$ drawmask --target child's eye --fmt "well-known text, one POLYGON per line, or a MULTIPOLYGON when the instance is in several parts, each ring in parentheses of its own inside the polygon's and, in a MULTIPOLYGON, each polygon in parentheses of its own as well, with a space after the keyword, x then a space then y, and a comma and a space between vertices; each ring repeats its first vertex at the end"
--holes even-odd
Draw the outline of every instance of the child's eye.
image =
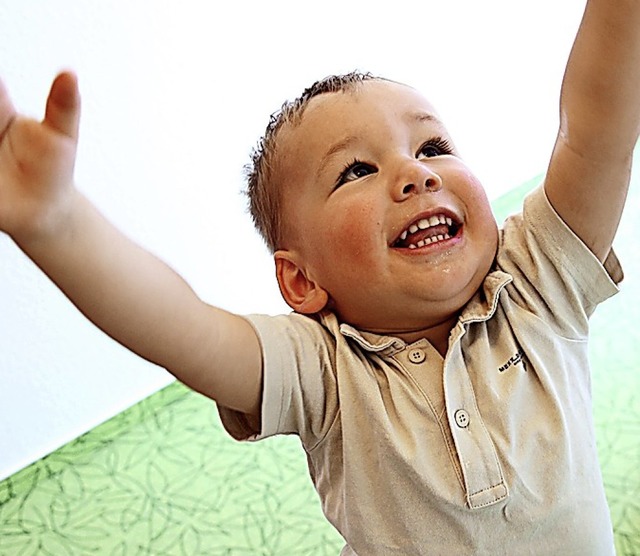
POLYGON ((437 137, 426 141, 420 148, 416 156, 418 159, 421 155, 428 158, 452 154, 453 152, 450 143, 445 138, 437 137))
POLYGON ((355 160, 347 165, 340 175, 336 186, 359 179, 376 172, 376 170, 372 165, 355 160))

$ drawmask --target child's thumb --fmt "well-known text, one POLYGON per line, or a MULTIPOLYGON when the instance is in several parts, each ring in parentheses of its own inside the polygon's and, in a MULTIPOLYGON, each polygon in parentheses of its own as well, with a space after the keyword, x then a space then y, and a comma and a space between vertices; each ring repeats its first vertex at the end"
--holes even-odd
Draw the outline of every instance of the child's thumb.
POLYGON ((76 75, 70 72, 62 72, 54 80, 47 100, 44 123, 54 129, 74 139, 77 139, 79 126, 80 114, 80 97, 76 75))

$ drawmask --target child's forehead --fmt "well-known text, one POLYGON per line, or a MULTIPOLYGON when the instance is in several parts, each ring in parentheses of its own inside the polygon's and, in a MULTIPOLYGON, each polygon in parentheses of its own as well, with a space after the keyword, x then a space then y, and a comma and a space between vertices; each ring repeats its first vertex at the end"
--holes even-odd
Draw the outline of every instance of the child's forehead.
POLYGON ((314 146, 318 149, 332 151, 345 143, 361 139, 377 140, 384 136, 388 137, 400 129, 423 129, 427 126, 434 130, 446 134, 446 129, 439 118, 433 105, 416 89, 400 83, 379 79, 359 83, 357 87, 341 91, 321 94, 311 100, 297 121, 286 127, 282 135, 280 145, 285 155, 314 146))
POLYGON ((372 116, 372 110, 384 108, 388 112, 394 111, 398 116, 405 116, 411 118, 418 115, 430 115, 434 120, 438 119, 435 108, 421 92, 407 85, 393 81, 381 79, 375 79, 360 83, 354 88, 336 92, 322 94, 311 100, 308 106, 302 115, 301 122, 308 118, 312 118, 321 112, 320 117, 343 117, 346 110, 351 116, 355 112, 361 111, 364 116, 372 116))
POLYGON ((375 78, 346 90, 321 94, 311 99, 297 119, 290 121, 279 131, 277 143, 277 155, 272 166, 277 182, 301 173, 318 176, 331 172, 332 167, 339 162, 344 166, 343 158, 348 157, 372 155, 404 142, 412 143, 425 138, 426 134, 436 134, 449 137, 432 104, 416 89, 400 83, 375 78))

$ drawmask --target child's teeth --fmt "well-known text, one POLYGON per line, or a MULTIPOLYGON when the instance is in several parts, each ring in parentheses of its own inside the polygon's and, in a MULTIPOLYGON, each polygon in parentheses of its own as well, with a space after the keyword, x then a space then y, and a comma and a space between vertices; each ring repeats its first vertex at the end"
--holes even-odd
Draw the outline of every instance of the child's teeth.
POLYGON ((447 233, 444 234, 425 238, 419 241, 415 244, 409 244, 407 247, 410 249, 415 249, 429 245, 436 242, 450 239, 452 237, 447 233))
MULTIPOLYGON (((422 219, 410 225, 408 229, 401 234, 399 239, 404 242, 409 234, 413 234, 420 230, 424 230, 436 225, 444 225, 453 226, 453 219, 440 214, 431 216, 431 217, 422 219)), ((446 232, 445 234, 431 237, 417 243, 408 245, 408 247, 413 249, 427 245, 436 241, 440 241, 446 239, 450 239, 450 235, 446 232)))

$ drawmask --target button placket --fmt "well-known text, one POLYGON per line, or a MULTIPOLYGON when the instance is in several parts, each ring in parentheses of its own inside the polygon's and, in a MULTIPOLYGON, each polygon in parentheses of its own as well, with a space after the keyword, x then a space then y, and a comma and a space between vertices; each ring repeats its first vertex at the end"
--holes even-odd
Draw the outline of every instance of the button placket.
POLYGON ((444 378, 444 387, 447 411, 449 416, 450 427, 464 476, 467 502, 470 508, 478 508, 495 503, 505 498, 508 493, 501 468, 493 442, 483 423, 477 407, 474 390, 458 343, 457 349, 450 354, 445 363, 444 378))

